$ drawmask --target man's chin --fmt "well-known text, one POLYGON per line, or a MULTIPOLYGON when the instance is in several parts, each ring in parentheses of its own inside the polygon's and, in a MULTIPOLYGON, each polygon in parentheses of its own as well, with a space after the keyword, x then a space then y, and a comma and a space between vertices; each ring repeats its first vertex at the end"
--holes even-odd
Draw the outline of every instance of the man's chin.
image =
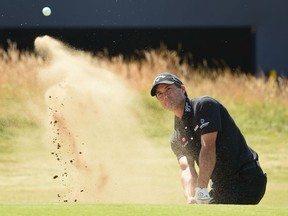
POLYGON ((169 111, 172 111, 173 113, 174 109, 174 106, 170 106, 172 105, 168 106, 166 106, 163 108, 169 111))

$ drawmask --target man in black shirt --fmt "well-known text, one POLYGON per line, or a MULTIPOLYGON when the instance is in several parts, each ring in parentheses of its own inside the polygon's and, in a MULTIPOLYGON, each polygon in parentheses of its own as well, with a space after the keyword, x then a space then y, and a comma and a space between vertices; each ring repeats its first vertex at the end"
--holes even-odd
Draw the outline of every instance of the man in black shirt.
POLYGON ((157 76, 153 83, 151 91, 151 96, 155 96, 164 108, 175 113, 175 119, 174 132, 171 141, 171 146, 173 151, 178 159, 181 171, 181 180, 185 196, 187 203, 208 204, 255 204, 259 203, 265 193, 267 180, 266 174, 264 174, 259 164, 258 158, 258 154, 248 146, 241 132, 224 106, 216 100, 208 96, 201 97, 190 100, 186 92, 185 87, 180 79, 176 76, 170 73, 162 73, 157 76), (195 168, 195 161, 198 166, 198 174, 195 168), (208 193, 208 186, 210 180, 211 189, 208 193))

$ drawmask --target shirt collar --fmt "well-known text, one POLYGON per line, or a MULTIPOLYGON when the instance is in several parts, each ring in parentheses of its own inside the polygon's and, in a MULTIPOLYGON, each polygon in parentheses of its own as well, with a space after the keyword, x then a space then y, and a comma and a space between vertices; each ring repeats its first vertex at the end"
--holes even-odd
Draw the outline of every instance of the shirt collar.
POLYGON ((192 108, 191 102, 189 98, 187 96, 185 100, 185 105, 184 107, 182 119, 181 119, 176 116, 174 117, 177 119, 179 120, 177 121, 185 121, 191 113, 193 111, 192 108))

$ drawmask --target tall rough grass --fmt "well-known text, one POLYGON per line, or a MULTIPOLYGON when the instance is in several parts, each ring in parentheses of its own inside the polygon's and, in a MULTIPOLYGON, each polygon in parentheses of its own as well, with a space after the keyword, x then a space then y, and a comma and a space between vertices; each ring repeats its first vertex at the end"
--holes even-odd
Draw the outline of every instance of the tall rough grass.
POLYGON ((10 45, 7 51, 0 49, 0 90, 1 100, 5 99, 7 100, 13 97, 22 97, 26 95, 33 94, 39 90, 37 82, 37 70, 44 64, 44 60, 38 56, 34 53, 28 52, 22 52, 17 49, 17 44, 10 42, 10 45))
MULTIPOLYGON (((144 93, 147 98, 148 106, 155 106, 149 99, 151 84, 156 75, 164 71, 169 71, 178 75, 184 82, 189 96, 211 95, 219 99, 234 110, 241 109, 241 105, 245 105, 244 109, 248 109, 243 118, 249 119, 253 114, 262 114, 259 118, 265 121, 267 116, 273 118, 281 120, 278 126, 284 124, 286 120, 286 112, 277 112, 288 108, 288 80, 279 76, 277 80, 263 76, 254 76, 236 71, 231 71, 228 67, 224 68, 213 69, 206 67, 200 67, 196 68, 190 65, 185 60, 181 62, 179 57, 175 51, 171 51, 162 46, 160 49, 141 51, 143 58, 126 60, 122 55, 114 57, 110 57, 103 55, 94 55, 87 53, 96 66, 107 69, 128 80, 131 86, 140 92, 144 93)), ((10 48, 6 51, 0 48, 0 88, 1 118, 7 117, 9 112, 12 115, 23 112, 22 106, 10 106, 9 104, 37 100, 42 100, 38 96, 42 95, 42 88, 39 84, 37 74, 40 69, 50 63, 38 53, 34 52, 20 52, 17 48, 16 44, 10 42, 10 48)), ((249 128, 253 126, 251 126, 243 125, 249 128)))
POLYGON ((116 73, 127 78, 135 88, 143 90, 149 90, 152 82, 156 75, 157 74, 165 71, 169 71, 178 75, 185 83, 189 93, 193 96, 205 94, 209 94, 223 98, 231 99, 246 103, 258 101, 283 105, 288 107, 288 102, 287 98, 288 94, 288 84, 287 79, 280 77, 276 79, 272 77, 267 77, 263 74, 255 76, 243 73, 240 71, 231 71, 229 67, 212 69, 204 66, 196 68, 190 65, 185 61, 180 61, 180 59, 176 52, 168 50, 164 47, 157 50, 142 51, 144 58, 139 60, 124 60, 122 55, 112 58, 101 58, 101 65, 110 69, 116 73))
MULTIPOLYGON (((135 89, 148 91, 155 76, 164 71, 169 71, 178 75, 185 83, 189 93, 193 95, 210 94, 243 102, 252 102, 263 101, 280 105, 288 106, 288 80, 279 76, 277 80, 261 75, 256 77, 248 74, 232 71, 228 68, 214 69, 206 67, 200 67, 196 68, 188 64, 184 61, 181 62, 179 57, 176 52, 168 50, 164 47, 156 50, 142 51, 144 58, 138 59, 127 60, 121 55, 111 58, 101 55, 92 57, 99 66, 106 68, 126 78, 135 89)), ((16 44, 11 42, 10 47, 7 51, 0 49, 0 91, 2 100, 8 94, 20 95, 34 93, 42 88, 37 84, 37 70, 45 65, 45 60, 35 53, 29 52, 20 52, 17 48, 16 44)))

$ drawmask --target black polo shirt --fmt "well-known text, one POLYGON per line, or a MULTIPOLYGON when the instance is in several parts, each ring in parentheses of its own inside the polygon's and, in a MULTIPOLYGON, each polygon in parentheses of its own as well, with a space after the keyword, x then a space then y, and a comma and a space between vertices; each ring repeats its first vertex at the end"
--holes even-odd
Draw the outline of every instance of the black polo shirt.
POLYGON ((187 156, 189 163, 194 159, 199 166, 199 153, 201 149, 201 135, 217 131, 218 133, 216 141, 216 165, 211 178, 214 185, 227 183, 235 178, 243 165, 255 160, 258 156, 251 148, 249 148, 241 132, 230 115, 225 107, 215 99, 208 96, 198 97, 190 101, 187 97, 183 116, 181 120, 175 116, 175 121, 174 132, 171 141, 171 147, 178 160, 183 156, 187 156))

